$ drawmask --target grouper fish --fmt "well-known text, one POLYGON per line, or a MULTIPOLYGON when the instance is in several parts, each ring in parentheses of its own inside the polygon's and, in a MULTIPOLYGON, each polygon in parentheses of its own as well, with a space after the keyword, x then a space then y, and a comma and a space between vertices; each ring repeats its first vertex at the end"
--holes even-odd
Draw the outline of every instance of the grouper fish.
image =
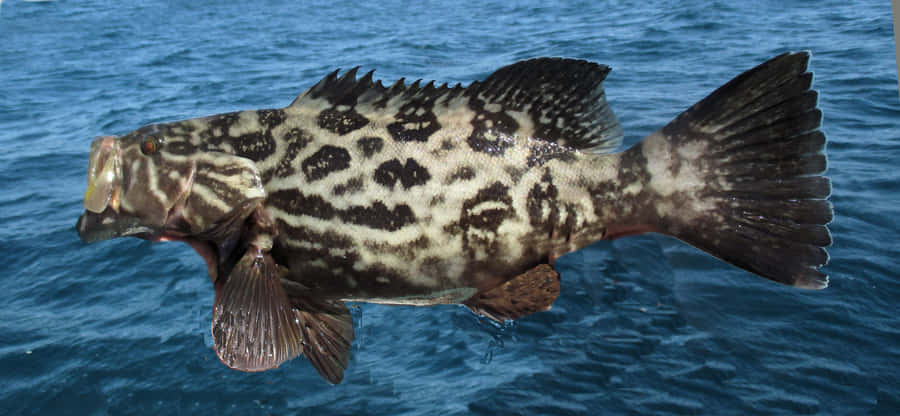
POLYGON ((651 232, 673 236, 731 264, 778 283, 811 289, 825 288, 829 280, 819 268, 827 263, 832 210, 821 121, 806 52, 782 54, 734 78, 629 149, 615 153, 624 135, 601 86, 610 68, 580 59, 539 58, 513 63, 468 86, 399 81, 388 87, 355 69, 329 74, 285 108, 243 111, 141 127, 123 136, 101 136, 91 143, 85 209, 75 228, 86 243, 128 235, 152 241, 187 242, 204 259, 216 292, 211 323, 215 352, 224 365, 241 371, 263 371, 303 354, 329 383, 340 383, 348 364, 354 329, 346 302, 410 305, 461 304, 479 314, 502 322, 549 309, 559 293, 560 277, 553 267, 556 258, 595 241, 651 232))

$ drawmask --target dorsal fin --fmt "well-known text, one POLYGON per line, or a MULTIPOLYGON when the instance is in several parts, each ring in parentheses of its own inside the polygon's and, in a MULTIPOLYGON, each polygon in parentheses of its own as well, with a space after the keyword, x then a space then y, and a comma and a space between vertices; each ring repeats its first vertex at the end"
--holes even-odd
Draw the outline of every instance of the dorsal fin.
POLYGON ((384 90, 384 87, 377 83, 372 83, 372 77, 374 70, 370 71, 360 79, 355 78, 359 68, 358 66, 349 70, 343 75, 338 77, 340 69, 334 71, 325 77, 298 97, 290 106, 302 105, 303 97, 315 98, 323 98, 333 105, 347 105, 351 106, 355 105, 360 95, 372 90, 384 90))
MULTIPOLYGON (((342 112, 347 110, 337 110, 338 106, 352 108, 366 105, 369 111, 383 111, 397 120, 388 128, 399 140, 425 140, 440 127, 434 114, 462 104, 474 112, 462 122, 470 122, 475 126, 471 139, 492 146, 486 133, 527 136, 557 143, 564 146, 600 153, 613 151, 619 146, 623 137, 621 127, 606 101, 602 83, 609 71, 607 66, 581 60, 557 58, 535 58, 502 67, 483 81, 476 81, 467 87, 457 84, 451 87, 446 83, 436 86, 434 80, 422 86, 422 79, 407 85, 403 77, 387 88, 379 81, 373 81, 372 70, 356 80, 358 68, 354 68, 339 77, 339 71, 334 71, 298 97, 290 106, 295 107, 304 106, 306 99, 327 101, 326 107, 342 112), (423 130, 403 130, 401 126, 425 122, 423 130), (465 100, 453 100, 462 96, 465 100)), ((322 109, 320 101, 315 107, 322 109)))
POLYGON ((623 136, 621 126, 606 101, 602 83, 611 69, 607 66, 583 60, 559 58, 537 58, 518 62, 501 68, 481 82, 474 83, 469 89, 477 88, 478 95, 490 103, 500 104, 504 109, 527 112, 535 128, 534 137, 555 142, 562 145, 598 153, 611 152, 620 146, 623 136))

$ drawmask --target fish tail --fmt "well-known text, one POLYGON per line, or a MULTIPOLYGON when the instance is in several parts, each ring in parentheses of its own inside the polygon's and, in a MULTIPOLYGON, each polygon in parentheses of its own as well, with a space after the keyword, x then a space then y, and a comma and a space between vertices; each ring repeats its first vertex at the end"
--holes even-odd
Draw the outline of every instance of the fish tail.
POLYGON ((831 191, 829 178, 822 176, 828 164, 824 154, 825 136, 819 129, 822 115, 817 106, 817 92, 811 89, 812 74, 807 69, 809 53, 801 52, 780 55, 738 76, 681 114, 667 125, 621 155, 619 173, 624 204, 638 207, 626 222, 640 225, 609 226, 605 238, 613 238, 638 231, 656 231, 676 237, 727 262, 774 281, 803 288, 820 289, 827 286, 828 277, 818 269, 827 263, 829 257, 825 249, 832 241, 827 225, 833 218, 832 205, 827 199, 831 191))

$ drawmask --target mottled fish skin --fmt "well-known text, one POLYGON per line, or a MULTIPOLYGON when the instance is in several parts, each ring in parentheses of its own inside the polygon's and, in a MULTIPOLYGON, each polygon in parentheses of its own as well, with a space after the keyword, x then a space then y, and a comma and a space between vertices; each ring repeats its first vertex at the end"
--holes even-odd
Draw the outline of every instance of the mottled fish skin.
MULTIPOLYGON (((259 170, 266 190, 265 209, 279 226, 272 256, 290 271, 285 278, 301 284, 321 296, 360 301, 421 304, 457 303, 482 290, 494 287, 555 255, 566 253, 602 237, 606 218, 615 210, 596 206, 592 190, 617 181, 617 156, 599 156, 535 138, 536 121, 523 112, 507 111, 468 94, 464 89, 428 86, 419 88, 414 84, 390 99, 351 105, 338 103, 308 92, 289 108, 238 112, 172 124, 167 134, 181 135, 194 146, 252 159, 259 170)), ((223 204, 210 194, 210 207, 223 204)))
POLYGON ((610 68, 581 60, 542 58, 515 63, 468 87, 398 82, 388 88, 372 80, 372 71, 358 78, 356 69, 327 76, 285 108, 236 112, 143 127, 120 138, 101 137, 92 146, 84 213, 76 226, 84 242, 131 235, 155 241, 171 240, 188 242, 205 260, 216 289, 212 327, 216 353, 227 366, 245 371, 263 371, 303 353, 326 380, 339 383, 348 364, 353 335, 352 316, 343 301, 422 305, 457 303, 501 321, 548 309, 559 293, 559 276, 551 265, 557 257, 596 241, 652 231, 674 236, 730 263, 773 281, 804 288, 823 289, 829 280, 819 268, 828 262, 829 223, 833 217, 821 119, 806 52, 782 54, 736 77, 628 150, 611 154, 621 144, 622 130, 605 100, 602 83, 610 68))
MULTIPOLYGON (((542 58, 513 64, 468 87, 397 82, 389 88, 372 81, 372 71, 357 79, 357 70, 330 74, 285 108, 245 111, 145 127, 130 136, 158 135, 164 144, 159 155, 171 169, 131 164, 151 184, 184 181, 188 164, 206 180, 193 184, 183 216, 191 226, 183 234, 210 236, 221 230, 221 218, 246 217, 257 199, 276 226, 271 256, 286 270, 287 289, 304 288, 322 298, 410 304, 456 303, 598 239, 652 231, 683 237, 691 228, 732 227, 724 215, 743 209, 735 197, 716 197, 732 191, 743 192, 728 174, 746 155, 721 153, 736 132, 724 128, 746 117, 742 106, 703 109, 701 115, 723 113, 708 126, 680 123, 691 111, 626 152, 606 154, 621 142, 621 128, 606 103, 602 85, 609 68, 584 61, 542 58), (252 174, 259 174, 265 196, 246 195, 240 188, 253 181, 252 174), (257 172, 250 171, 242 161, 250 161, 257 172), (233 214, 237 200, 245 205, 233 214), (734 112, 735 122, 722 118, 734 112)), ((758 114, 765 125, 797 111, 796 130, 816 132, 820 117, 805 68, 808 55, 799 54, 779 57, 753 70, 772 83, 792 82, 791 87, 768 94, 775 105, 782 96, 800 95, 780 108, 758 114)), ((803 139, 813 153, 788 165, 808 167, 803 175, 822 173, 825 162, 821 150, 824 139, 803 139)), ((814 207, 823 216, 812 221, 815 244, 821 247, 831 241, 823 224, 831 220, 828 201, 814 207)), ((150 190, 140 203, 170 207, 173 192, 150 190)), ((801 197, 826 198, 830 188, 826 177, 808 177, 817 191, 801 197)), ((218 236, 219 255, 240 243, 218 236)), ((828 260, 820 248, 809 267, 828 260)), ((752 90, 735 95, 737 104, 751 98, 752 90)), ((700 239, 714 241, 714 235, 705 234, 700 239)))

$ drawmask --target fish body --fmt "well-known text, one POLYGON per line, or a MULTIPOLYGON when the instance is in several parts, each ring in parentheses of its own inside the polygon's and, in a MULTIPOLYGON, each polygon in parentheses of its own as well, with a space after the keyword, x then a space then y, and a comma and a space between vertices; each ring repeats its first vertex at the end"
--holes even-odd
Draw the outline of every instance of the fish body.
POLYGON ((86 242, 127 235, 150 239, 188 242, 205 259, 216 290, 212 329, 218 356, 229 366, 250 372, 272 368, 302 352, 330 382, 339 382, 347 365, 353 328, 344 301, 423 305, 458 303, 496 320, 513 319, 548 308, 559 293, 559 277, 552 267, 554 259, 597 240, 647 232, 670 234, 738 266, 775 281, 807 288, 824 288, 828 278, 817 269, 827 262, 830 181, 821 175, 826 166, 817 100, 807 68, 808 53, 783 54, 737 77, 632 148, 617 154, 623 131, 606 102, 602 84, 610 68, 585 61, 544 57, 512 64, 467 87, 399 82, 386 88, 369 73, 357 79, 357 70, 330 74, 285 108, 243 111, 143 127, 120 138, 104 136, 93 143, 85 210, 76 228, 86 242))

